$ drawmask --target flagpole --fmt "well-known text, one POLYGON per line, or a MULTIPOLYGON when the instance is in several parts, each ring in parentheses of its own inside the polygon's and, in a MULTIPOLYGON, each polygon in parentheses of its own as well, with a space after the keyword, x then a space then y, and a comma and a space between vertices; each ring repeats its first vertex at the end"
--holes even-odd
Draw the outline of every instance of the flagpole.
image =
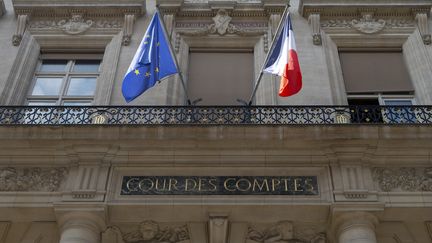
POLYGON ((189 98, 185 83, 183 77, 181 70, 178 63, 177 58, 174 52, 173 51, 172 43, 170 38, 168 38, 167 33, 165 26, 165 24, 161 17, 159 9, 159 5, 156 6, 156 11, 158 15, 159 21, 163 30, 165 38, 169 43, 169 48, 170 52, 173 57, 175 61, 176 66, 179 72, 178 73, 180 77, 181 83, 184 90, 188 105, 192 105, 191 101, 189 98))
POLYGON ((274 48, 275 44, 275 42, 279 37, 281 33, 281 26, 283 26, 284 21, 288 14, 288 12, 289 4, 287 4, 285 8, 280 22, 279 23, 275 36, 273 38, 272 43, 270 49, 267 54, 266 58, 263 64, 259 74, 257 78, 254 83, 256 83, 254 87, 254 89, 247 104, 249 106, 251 106, 254 98, 256 94, 257 90, 262 78, 264 71, 265 66, 267 63, 274 48))

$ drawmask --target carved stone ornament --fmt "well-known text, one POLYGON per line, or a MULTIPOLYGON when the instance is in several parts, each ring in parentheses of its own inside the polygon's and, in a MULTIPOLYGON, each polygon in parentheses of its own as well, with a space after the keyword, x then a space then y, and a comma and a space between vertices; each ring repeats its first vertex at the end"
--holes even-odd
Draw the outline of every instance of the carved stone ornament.
POLYGON ((57 191, 65 178, 68 172, 67 168, 60 167, 52 168, 42 168, 38 167, 28 168, 21 168, 7 167, 5 168, 0 168, 0 191, 39 191, 50 192, 57 191))
POLYGON ((388 192, 397 190, 402 191, 414 192, 415 191, 425 191, 432 192, 432 167, 426 168, 409 168, 405 167, 397 168, 384 168, 378 167, 373 169, 373 178, 378 184, 379 188, 383 191, 388 192))
POLYGON ((363 33, 371 34, 372 33, 376 33, 384 29, 399 28, 414 28, 415 24, 414 20, 410 19, 381 19, 377 21, 374 20, 367 24, 367 21, 364 21, 356 19, 349 20, 345 19, 333 19, 329 20, 321 21, 321 28, 342 28, 349 29, 354 28, 363 33))
POLYGON ((189 242, 190 238, 189 231, 186 224, 178 227, 162 227, 156 222, 151 220, 147 220, 140 223, 136 230, 126 233, 122 232, 119 227, 115 226, 108 227, 108 228, 102 235, 102 243, 166 243, 189 242))
MULTIPOLYGON (((35 20, 30 22, 29 27, 30 29, 35 30, 47 30, 45 29, 52 30, 59 29, 63 26, 61 25, 67 22, 67 20, 56 21, 52 20, 35 20)), ((120 20, 114 19, 116 20, 108 20, 103 19, 95 21, 91 20, 88 20, 93 22, 91 28, 102 29, 121 29, 123 26, 123 22, 120 20)))
POLYGON ((19 46, 23 37, 24 33, 26 30, 28 22, 28 18, 29 18, 27 14, 22 14, 17 16, 17 27, 15 33, 12 38, 12 44, 15 46, 19 46))
POLYGON ((187 30, 181 30, 177 32, 189 36, 203 36, 211 34, 225 35, 228 34, 236 34, 242 36, 250 36, 261 35, 267 32, 263 31, 265 30, 249 29, 243 28, 240 26, 235 25, 231 23, 232 18, 228 14, 228 12, 224 9, 219 9, 216 15, 213 19, 214 23, 205 25, 199 29, 187 30))
POLYGON ((73 14, 70 20, 63 20, 58 23, 60 29, 64 32, 68 34, 73 35, 80 34, 86 31, 93 25, 93 21, 91 20, 84 20, 81 14, 73 14))
POLYGON ((358 20, 354 19, 351 23, 352 27, 363 33, 370 34, 376 33, 380 31, 385 27, 386 21, 382 19, 376 20, 374 19, 372 14, 368 13, 364 14, 362 18, 358 20))
POLYGON ((270 227, 266 228, 262 230, 257 230, 254 226, 249 226, 248 231, 246 238, 246 243, 326 243, 326 237, 325 233, 321 232, 315 232, 318 231, 311 228, 314 228, 309 226, 305 228, 294 228, 293 224, 289 221, 281 221, 270 227))

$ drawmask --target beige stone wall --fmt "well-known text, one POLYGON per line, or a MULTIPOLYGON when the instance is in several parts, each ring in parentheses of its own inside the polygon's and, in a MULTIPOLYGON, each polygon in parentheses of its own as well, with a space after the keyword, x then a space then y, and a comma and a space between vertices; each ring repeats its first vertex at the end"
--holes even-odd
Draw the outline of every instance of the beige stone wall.
MULTIPOLYGON (((309 15, 302 12, 303 5, 314 1, 308 1, 292 0, 290 10, 292 16, 300 61, 303 72, 303 89, 298 95, 288 98, 281 98, 276 95, 278 83, 278 78, 265 74, 257 94, 256 103, 261 105, 346 104, 346 98, 342 76, 337 55, 337 47, 365 47, 369 46, 380 47, 398 47, 403 49, 404 55, 415 90, 414 94, 418 104, 432 104, 431 96, 432 86, 428 79, 432 74, 431 64, 432 56, 430 45, 425 45, 417 28, 417 24, 423 33, 430 32, 430 22, 429 18, 420 23, 414 16, 409 17, 414 24, 411 29, 392 28, 375 34, 364 34, 346 30, 320 29, 323 45, 314 45, 312 35, 315 27, 310 22, 309 15), (361 42, 362 39, 371 41, 361 42)), ((0 19, 2 56, 9 57, 1 59, 0 90, 8 94, 15 92, 21 93, 29 89, 26 86, 17 90, 8 83, 17 83, 19 79, 24 85, 32 75, 35 57, 28 52, 33 49, 36 54, 39 47, 43 50, 49 49, 56 45, 56 41, 45 42, 43 36, 36 39, 35 46, 27 47, 12 45, 12 37, 17 29, 18 19, 13 9, 11 0, 4 1, 7 11, 0 19), (20 65, 25 59, 26 63, 20 65)), ((98 104, 125 105, 121 92, 121 85, 123 77, 138 46, 148 24, 155 10, 156 1, 146 1, 147 12, 142 16, 138 16, 134 23, 130 44, 121 46, 112 43, 114 39, 106 39, 101 46, 107 47, 110 42, 112 50, 119 54, 106 54, 105 59, 111 63, 104 72, 102 80, 110 80, 102 85, 104 89, 94 102, 98 104)), ((178 77, 172 77, 150 89, 130 105, 179 105, 184 101, 184 94, 178 77)), ((263 42, 258 42, 255 48, 255 69, 257 75, 266 54, 263 50, 263 42)), ((187 78, 187 63, 188 49, 183 49, 177 55, 183 72, 187 78)), ((73 37, 81 41, 81 46, 95 38, 102 41, 101 36, 92 36, 87 32, 73 37)), ((17 100, 3 99, 3 104, 21 104, 23 97, 17 100)), ((240 37, 236 42, 240 45, 247 45, 248 40, 240 37)), ((322 12, 321 23, 331 19, 322 12)), ((219 42, 220 36, 214 34, 212 41, 219 42)), ((70 45, 63 44, 61 39, 57 39, 57 45, 70 45)), ((25 30, 34 33, 25 39, 37 35, 34 31, 25 30)), ((211 18, 200 18, 207 23, 211 18)), ((214 45, 210 42, 201 42, 205 45, 214 45)), ((30 17, 29 22, 33 21, 35 17, 30 17)), ((95 35, 103 35, 100 31, 95 35)), ((68 38, 68 34, 61 37, 68 38)), ((423 5, 423 0, 418 2, 423 5)), ((203 9, 209 8, 204 5, 203 9)), ((272 39, 270 35, 268 42, 272 39)))
MULTIPOLYGON (((164 243, 289 243, 294 241, 315 243, 376 242, 384 243, 405 242, 432 242, 432 129, 426 126, 350 125, 335 126, 61 126, 0 126, 0 243, 33 242, 50 242, 128 243, 133 242, 164 243), (320 194, 312 196, 120 196, 122 175, 234 175, 243 176, 302 175, 317 176, 320 194), (140 231, 147 227, 152 231, 147 237, 140 231)), ((294 26, 304 85, 300 94, 290 98, 278 98, 276 94, 277 80, 266 75, 257 94, 257 105, 346 104, 346 99, 337 52, 338 47, 401 47, 413 82, 417 104, 432 104, 432 51, 421 35, 430 32, 432 21, 429 17, 422 22, 409 14, 410 24, 402 28, 393 27, 377 33, 365 34, 351 28, 322 27, 321 23, 312 23, 307 13, 301 11, 302 4, 318 2, 314 0, 292 0, 290 9, 294 26), (322 44, 314 43, 313 33, 318 27, 321 38, 322 44)), ((10 0, 4 0, 6 12, 0 18, 0 88, 2 105, 21 104, 41 49, 96 47, 104 50, 103 71, 95 101, 101 105, 125 105, 120 90, 123 76, 154 12, 156 1, 146 1, 146 13, 135 19, 129 46, 123 44, 124 33, 121 28, 103 28, 71 36, 57 30, 26 29, 19 46, 11 44, 19 22, 10 0)), ((260 68, 269 45, 260 29, 253 29, 253 36, 193 35, 186 29, 174 29, 182 39, 173 39, 182 70, 187 73, 188 47, 204 45, 254 48, 255 71, 260 68)), ((182 105, 183 96, 178 78, 170 78, 141 96, 130 105, 182 105)), ((332 10, 322 8, 311 12, 320 12, 322 23, 332 18, 332 10)), ((198 18, 206 23, 211 23, 214 13, 205 3, 202 8, 212 14, 198 18)), ((271 35, 275 27, 270 22, 266 35, 271 35)), ((281 14, 279 10, 274 12, 275 19, 281 14)), ((256 12, 264 13, 263 8, 257 7, 256 12)), ((187 14, 182 20, 189 21, 187 14)), ((426 1, 413 1, 420 4, 426 1)))
POLYGON ((218 233, 214 241, 219 241, 223 235, 234 242, 264 241, 270 232, 282 227, 293 227, 294 238, 307 242, 325 232, 328 242, 349 242, 364 233, 381 242, 392 242, 395 238, 412 242, 430 242, 432 187, 430 152, 430 127, 347 126, 343 127, 264 127, 260 128, 234 127, 87 127, 0 127, 0 229, 6 242, 26 242, 26 238, 33 239, 41 224, 52 225, 39 234, 44 240, 73 237, 76 223, 89 230, 89 236, 103 232, 104 242, 119 242, 112 239, 135 237, 139 224, 152 221, 159 225, 161 233, 188 231, 188 240, 198 242, 208 241, 213 231, 218 233), (120 195, 122 175, 194 176, 231 175, 243 176, 312 175, 318 178, 319 196, 130 196, 120 195), (214 220, 220 224, 227 222, 229 229, 216 228, 209 231, 208 224, 214 220))

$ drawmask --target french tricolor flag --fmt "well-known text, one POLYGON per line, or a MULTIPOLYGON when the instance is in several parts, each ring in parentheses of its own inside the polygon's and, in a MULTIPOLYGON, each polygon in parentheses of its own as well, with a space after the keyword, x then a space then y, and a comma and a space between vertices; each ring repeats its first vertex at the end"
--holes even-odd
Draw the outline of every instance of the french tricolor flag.
POLYGON ((299 63, 291 20, 289 14, 288 14, 283 25, 283 28, 275 46, 271 53, 267 63, 265 65, 264 72, 275 74, 281 76, 281 80, 280 84, 279 95, 285 97, 293 95, 299 92, 302 87, 302 76, 299 63))

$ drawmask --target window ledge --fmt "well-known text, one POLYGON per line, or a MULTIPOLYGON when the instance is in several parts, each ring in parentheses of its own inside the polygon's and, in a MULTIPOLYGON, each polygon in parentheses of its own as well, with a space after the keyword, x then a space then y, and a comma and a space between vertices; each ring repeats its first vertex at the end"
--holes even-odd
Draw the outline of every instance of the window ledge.
POLYGON ((145 13, 146 7, 146 1, 138 0, 124 0, 120 1, 116 0, 58 0, 54 1, 46 0, 13 0, 13 5, 14 9, 17 14, 30 13, 34 16, 68 16, 72 10, 72 12, 85 12, 87 16, 97 15, 98 17, 102 13, 108 16, 122 16, 126 13, 141 15, 145 13))

